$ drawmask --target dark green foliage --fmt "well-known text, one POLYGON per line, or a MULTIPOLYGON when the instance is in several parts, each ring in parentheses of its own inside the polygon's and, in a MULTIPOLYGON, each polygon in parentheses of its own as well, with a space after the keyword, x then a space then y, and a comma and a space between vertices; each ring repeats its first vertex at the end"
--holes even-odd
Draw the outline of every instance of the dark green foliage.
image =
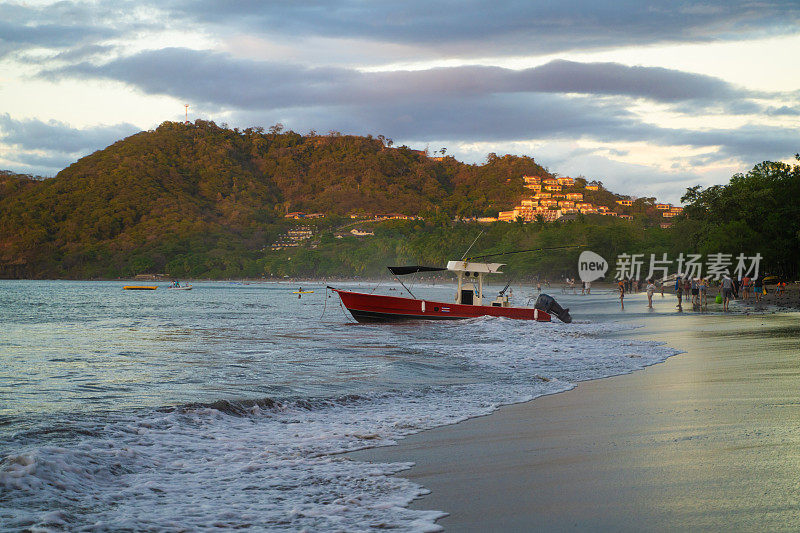
POLYGON ((784 276, 795 278, 800 270, 800 204, 797 200, 800 196, 800 165, 789 165, 784 163, 766 161, 757 165, 746 174, 735 174, 727 185, 719 185, 703 189, 698 186, 688 189, 682 200, 688 204, 685 209, 685 218, 676 224, 676 228, 691 246, 702 253, 726 253, 751 255, 758 251, 762 254, 769 269, 784 276))

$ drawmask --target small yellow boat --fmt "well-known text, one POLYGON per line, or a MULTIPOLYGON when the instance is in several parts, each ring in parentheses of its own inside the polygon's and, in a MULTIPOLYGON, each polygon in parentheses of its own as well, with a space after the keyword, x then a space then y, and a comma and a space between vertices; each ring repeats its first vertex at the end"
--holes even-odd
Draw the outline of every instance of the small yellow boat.
POLYGON ((315 292, 312 290, 310 291, 293 291, 293 294, 311 294, 315 292))
POLYGON ((159 287, 155 286, 124 286, 123 289, 126 290, 155 290, 159 287))

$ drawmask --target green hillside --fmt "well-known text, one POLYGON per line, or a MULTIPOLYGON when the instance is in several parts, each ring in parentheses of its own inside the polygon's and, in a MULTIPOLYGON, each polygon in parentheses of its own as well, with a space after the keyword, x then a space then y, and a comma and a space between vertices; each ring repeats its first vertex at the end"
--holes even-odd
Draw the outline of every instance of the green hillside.
POLYGON ((153 131, 141 132, 83 158, 61 171, 55 178, 43 180, 7 173, 0 175, 0 277, 116 277, 141 273, 172 271, 198 275, 241 270, 249 272, 248 263, 284 229, 283 215, 290 211, 310 211, 342 216, 352 213, 400 213, 433 217, 492 215, 511 206, 522 192, 522 174, 547 174, 531 157, 491 156, 485 165, 467 165, 449 157, 435 160, 415 149, 386 147, 383 139, 332 134, 326 136, 280 133, 279 128, 232 130, 199 120, 193 124, 165 123, 153 131))

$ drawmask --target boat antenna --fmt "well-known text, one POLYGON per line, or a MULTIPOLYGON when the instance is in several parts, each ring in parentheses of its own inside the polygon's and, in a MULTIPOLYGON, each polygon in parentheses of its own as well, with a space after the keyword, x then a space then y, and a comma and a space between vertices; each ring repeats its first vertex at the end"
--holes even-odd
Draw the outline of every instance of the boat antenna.
POLYGON ((464 253, 462 256, 461 260, 463 261, 467 254, 471 249, 480 236, 482 236, 484 232, 485 231, 481 230, 478 236, 474 239, 472 243, 464 253))
POLYGON ((479 259, 483 259, 491 257, 514 254, 521 253, 541 251, 557 250, 561 249, 580 248, 587 246, 585 245, 568 245, 566 246, 550 247, 546 247, 522 250, 513 251, 496 253, 470 257, 468 260, 479 259))

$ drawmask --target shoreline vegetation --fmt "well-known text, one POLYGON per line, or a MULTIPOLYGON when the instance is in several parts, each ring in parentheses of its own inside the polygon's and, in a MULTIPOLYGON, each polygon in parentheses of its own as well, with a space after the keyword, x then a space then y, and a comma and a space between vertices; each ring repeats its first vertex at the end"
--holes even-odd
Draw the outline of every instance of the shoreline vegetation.
MULTIPOLYGON (((232 130, 201 120, 193 124, 165 123, 155 130, 138 133, 81 159, 48 180, 0 172, 0 279, 113 279, 159 273, 171 278, 381 278, 387 264, 443 264, 462 255, 468 244, 480 235, 471 253, 476 255, 577 244, 578 248, 515 256, 505 269, 505 280, 562 279, 576 277, 578 255, 583 248, 594 251, 611 262, 620 254, 730 254, 763 255, 762 271, 795 281, 800 270, 800 204, 791 200, 800 196, 800 165, 766 161, 722 185, 689 188, 683 198, 684 210, 664 229, 653 198, 636 198, 630 207, 614 207, 631 214, 632 220, 582 213, 557 222, 466 222, 461 219, 492 216, 530 195, 522 176, 555 176, 530 157, 489 154, 484 165, 471 165, 406 147, 395 147, 385 138, 287 133, 279 127, 232 130), (276 245, 292 229, 308 235, 288 248, 276 245), (414 220, 367 220, 374 213, 399 213, 414 220), (286 213, 301 211, 321 214, 320 218, 288 220, 286 213)), ((600 188, 590 200, 614 205, 621 196, 600 188)))

